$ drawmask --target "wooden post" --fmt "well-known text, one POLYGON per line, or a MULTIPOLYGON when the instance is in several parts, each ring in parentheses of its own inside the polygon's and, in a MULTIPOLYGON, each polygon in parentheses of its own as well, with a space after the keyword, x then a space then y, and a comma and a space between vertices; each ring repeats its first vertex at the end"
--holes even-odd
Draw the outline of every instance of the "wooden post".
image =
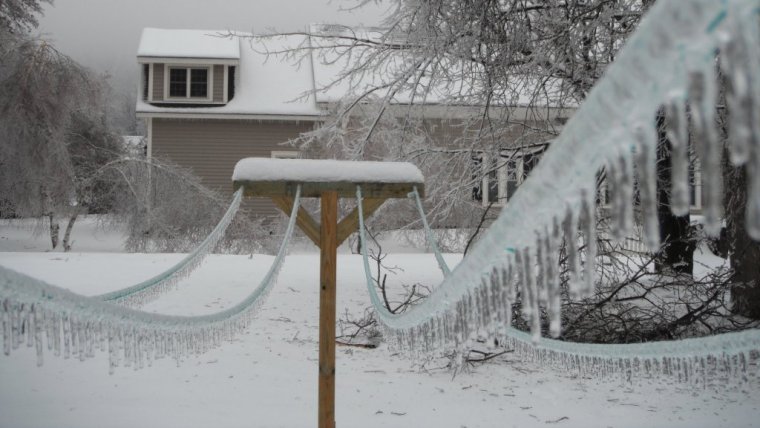
MULTIPOLYGON (((365 219, 378 209, 387 198, 403 198, 415 189, 424 197, 424 183, 420 181, 394 183, 332 180, 324 181, 303 181, 303 177, 281 178, 272 182, 267 176, 257 177, 255 173, 250 179, 234 180, 233 189, 244 188, 244 195, 250 197, 268 197, 288 216, 292 210, 295 196, 300 186, 300 198, 321 198, 321 224, 316 221, 303 206, 299 208, 295 222, 305 235, 320 248, 319 373, 318 384, 318 428, 335 428, 335 340, 336 318, 336 285, 337 247, 357 229, 359 221, 357 208, 338 223, 338 197, 355 198, 357 186, 361 186, 363 198, 362 206, 365 219)), ((319 163, 315 160, 304 160, 305 163, 319 163)))
POLYGON ((336 317, 336 276, 337 254, 337 207, 338 195, 337 191, 326 191, 321 193, 320 258, 320 312, 319 335, 319 377, 318 400, 318 428, 335 428, 335 339, 336 317))

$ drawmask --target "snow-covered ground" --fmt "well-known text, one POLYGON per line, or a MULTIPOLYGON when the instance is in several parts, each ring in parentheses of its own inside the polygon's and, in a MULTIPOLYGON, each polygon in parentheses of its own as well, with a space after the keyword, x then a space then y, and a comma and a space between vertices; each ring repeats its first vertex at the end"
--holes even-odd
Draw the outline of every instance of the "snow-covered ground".
MULTIPOLYGON (((23 349, 0 359, 0 427, 308 427, 316 424, 318 300, 318 254, 303 245, 287 259, 279 281, 250 330, 234 342, 176 366, 172 360, 161 360, 140 371, 121 367, 111 376, 105 354, 84 362, 58 359, 47 353, 44 367, 36 367, 33 349, 23 349)), ((341 346, 337 348, 336 411, 338 427, 523 427, 530 426, 605 427, 728 427, 757 426, 760 419, 760 387, 755 383, 717 391, 664 382, 630 386, 617 380, 580 379, 572 373, 559 373, 516 360, 510 354, 452 377, 440 358, 422 365, 390 351, 384 345, 374 350, 341 346)), ((83 252, 44 252, 48 244, 44 236, 32 238, 29 230, 5 222, 0 228, 0 264, 84 294, 102 293, 141 280, 179 260, 178 254, 127 254, 120 252, 121 233, 99 230, 87 219, 75 229, 75 249, 83 252)), ((203 314, 231 306, 250 291, 273 259, 269 256, 214 255, 177 289, 147 306, 145 310, 175 314, 203 314)), ((338 312, 359 315, 368 304, 359 257, 343 251, 338 260, 338 312)), ((391 279, 394 284, 419 282, 432 285, 441 279, 433 255, 409 252, 391 255, 385 262, 405 269, 391 279)), ((460 256, 447 254, 447 259, 453 266, 460 256)))

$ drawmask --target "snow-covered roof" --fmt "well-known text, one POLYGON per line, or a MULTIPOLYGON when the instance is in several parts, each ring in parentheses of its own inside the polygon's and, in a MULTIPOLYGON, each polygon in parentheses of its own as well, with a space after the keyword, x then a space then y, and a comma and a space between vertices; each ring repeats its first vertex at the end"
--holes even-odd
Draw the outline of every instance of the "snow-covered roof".
MULTIPOLYGON (((383 34, 376 28, 353 28, 338 26, 312 25, 309 33, 315 36, 293 35, 252 39, 250 33, 235 33, 238 37, 229 38, 221 37, 229 31, 175 30, 148 28, 144 29, 137 57, 176 57, 206 59, 238 59, 234 97, 225 105, 181 107, 147 103, 138 97, 137 114, 192 114, 222 116, 283 116, 318 119, 327 112, 321 105, 340 102, 347 96, 358 95, 371 88, 380 87, 373 95, 383 97, 394 88, 387 85, 394 76, 409 66, 404 58, 389 56, 385 62, 341 81, 340 76, 364 58, 368 48, 350 47, 350 43, 345 43, 345 48, 319 50, 320 46, 335 46, 335 36, 348 35, 377 40, 383 34), (282 53, 295 48, 303 48, 312 46, 310 56, 300 61, 282 53), (345 51, 347 55, 339 55, 340 49, 345 51)), ((461 106, 476 106, 479 101, 460 97, 470 82, 455 83, 449 86, 437 85, 428 89, 426 94, 414 94, 405 89, 394 91, 391 104, 407 105, 411 102, 430 105, 452 103, 461 106)), ((560 83, 556 85, 557 93, 547 93, 545 81, 536 87, 529 79, 518 79, 522 87, 510 88, 517 96, 509 104, 513 106, 536 105, 555 105, 562 92, 560 83)), ((424 88, 425 78, 420 81, 424 88)))
MULTIPOLYGON (((389 39, 383 29, 372 27, 363 28, 334 25, 312 24, 309 29, 312 36, 312 60, 314 69, 315 95, 317 103, 337 103, 349 96, 357 96, 373 89, 373 95, 382 98, 392 93, 390 103, 405 105, 413 102, 419 104, 453 104, 463 106, 479 105, 483 100, 468 97, 474 86, 481 84, 473 70, 478 66, 470 64, 471 69, 460 72, 464 79, 444 82, 440 79, 432 83, 429 76, 431 70, 425 71, 428 75, 418 78, 415 72, 419 69, 412 59, 389 49, 389 54, 377 57, 374 48, 363 42, 354 44, 354 40, 366 40, 383 44, 391 44, 404 41, 389 39), (401 76, 404 81, 415 82, 418 89, 414 93, 405 87, 400 89, 393 83, 401 76), (343 79, 344 73, 360 65, 364 69, 343 79)), ((521 76, 508 88, 504 88, 504 92, 513 96, 507 103, 511 107, 533 105, 558 107, 560 99, 568 105, 561 80, 521 76)), ((451 64, 446 73, 455 77, 462 64, 451 64)), ((491 101, 498 105, 498 100, 491 101)))
POLYGON ((340 182, 363 183, 407 183, 420 184, 424 183, 424 178, 420 170, 413 164, 405 162, 385 162, 363 161, 329 160, 250 158, 246 158, 239 161, 235 166, 232 181, 273 182, 285 181, 309 183, 320 182, 336 183, 340 182))
MULTIPOLYGON (((154 105, 138 99, 136 112, 141 113, 185 113, 219 115, 248 115, 321 116, 324 112, 317 106, 311 93, 313 86, 311 68, 308 63, 298 64, 281 56, 268 56, 266 52, 273 52, 297 46, 305 41, 305 36, 286 36, 267 39, 265 42, 248 38, 251 33, 236 33, 239 37, 221 40, 235 45, 239 56, 239 66, 235 75, 236 80, 234 97, 225 105, 202 107, 181 107, 154 105)), ((149 33, 167 38, 183 34, 176 32, 186 30, 154 30, 149 33)), ((205 32, 205 34, 217 34, 221 32, 205 32)))
POLYGON ((167 29, 145 28, 142 33, 137 53, 138 57, 187 58, 216 59, 240 59, 239 41, 235 39, 223 36, 225 32, 217 31, 174 29, 167 29))

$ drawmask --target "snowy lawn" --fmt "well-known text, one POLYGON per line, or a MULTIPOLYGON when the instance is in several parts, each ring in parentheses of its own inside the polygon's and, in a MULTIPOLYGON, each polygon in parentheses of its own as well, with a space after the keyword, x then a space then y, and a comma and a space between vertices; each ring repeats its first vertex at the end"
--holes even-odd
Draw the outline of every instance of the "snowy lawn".
MULTIPOLYGON (((106 354, 84 362, 60 359, 47 352, 44 367, 36 368, 33 349, 23 349, 0 359, 0 427, 299 427, 315 425, 317 412, 318 253, 301 251, 288 257, 278 283, 249 331, 234 342, 177 366, 167 358, 137 372, 120 366, 114 375, 109 375, 106 354)), ((579 379, 572 373, 559 373, 515 360, 511 354, 453 377, 451 372, 441 368, 447 360, 435 359, 422 366, 381 346, 373 350, 342 346, 337 347, 336 416, 338 427, 514 427, 536 426, 617 427, 678 426, 682 427, 757 426, 760 415, 758 382, 718 391, 668 383, 629 385, 616 380, 579 379)), ((0 249, 18 251, 26 247, 34 252, 0 252, 0 264, 84 294, 100 293, 128 285, 159 271, 180 259, 181 255, 104 253, 118 248, 117 232, 98 240, 84 222, 78 239, 83 250, 96 243, 96 253, 39 252, 45 246, 16 236, 26 232, 4 224, 0 229, 0 249)), ((212 256, 179 288, 147 306, 145 310, 175 314, 203 314, 229 307, 249 292, 272 261, 272 256, 212 256)), ((343 253, 338 258, 338 317, 347 310, 358 317, 368 305, 359 256, 343 253)), ((408 254, 391 255, 386 261, 405 270, 392 278, 393 284, 418 282, 434 284, 441 279, 432 254, 408 254)), ((447 260, 454 265, 460 256, 448 255, 447 260)))

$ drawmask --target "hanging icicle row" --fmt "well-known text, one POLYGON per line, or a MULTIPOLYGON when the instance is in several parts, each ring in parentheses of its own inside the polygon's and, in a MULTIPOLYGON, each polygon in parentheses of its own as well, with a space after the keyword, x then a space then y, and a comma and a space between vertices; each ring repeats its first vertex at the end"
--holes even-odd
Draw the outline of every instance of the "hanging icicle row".
POLYGON ((565 370, 578 370, 583 374, 637 376, 667 374, 687 382, 717 378, 737 379, 746 377, 747 364, 760 353, 760 330, 704 338, 633 345, 588 345, 538 339, 547 331, 556 338, 561 332, 560 300, 562 291, 557 273, 559 240, 564 239, 568 269, 568 296, 573 299, 591 296, 595 293, 596 223, 596 172, 605 167, 611 199, 610 212, 613 238, 624 239, 632 228, 634 216, 643 224, 644 239, 651 252, 659 249, 656 184, 657 114, 665 114, 666 132, 673 148, 673 213, 684 216, 689 211, 690 145, 694 150, 704 184, 705 229, 710 235, 719 233, 722 214, 722 146, 717 119, 717 48, 727 59, 720 64, 729 82, 728 94, 732 163, 747 163, 750 176, 747 222, 752 237, 760 238, 760 80, 758 22, 760 3, 756 0, 717 2, 707 0, 661 1, 657 3, 580 108, 477 245, 429 297, 400 316, 387 312, 376 294, 364 252, 367 285, 374 308, 392 345, 415 352, 444 348, 462 349, 474 338, 490 337, 515 348, 518 355, 565 370), (519 309, 527 333, 511 328, 514 307, 519 309), (632 92, 619 82, 638 88, 632 92), (731 108, 743 110, 734 116, 731 108), (550 322, 542 326, 542 316, 550 322))
POLYGON ((189 276, 203 261, 209 253, 213 250, 224 235, 239 209, 242 198, 242 189, 238 189, 233 196, 233 200, 223 217, 207 237, 189 254, 176 264, 162 272, 138 284, 93 297, 101 300, 111 302, 130 307, 141 307, 165 293, 174 289, 179 281, 189 276))
POLYGON ((202 353, 232 339, 247 328, 277 281, 295 225, 297 211, 300 205, 300 186, 298 186, 288 226, 278 253, 269 270, 256 289, 243 300, 231 308, 212 314, 200 316, 173 316, 148 313, 105 302, 97 298, 81 296, 0 266, 0 320, 2 326, 3 351, 6 355, 22 346, 35 347, 38 365, 42 365, 45 346, 55 355, 83 360, 93 357, 96 351, 108 353, 111 374, 118 365, 139 369, 159 358, 170 357, 179 363, 188 356, 202 353))

